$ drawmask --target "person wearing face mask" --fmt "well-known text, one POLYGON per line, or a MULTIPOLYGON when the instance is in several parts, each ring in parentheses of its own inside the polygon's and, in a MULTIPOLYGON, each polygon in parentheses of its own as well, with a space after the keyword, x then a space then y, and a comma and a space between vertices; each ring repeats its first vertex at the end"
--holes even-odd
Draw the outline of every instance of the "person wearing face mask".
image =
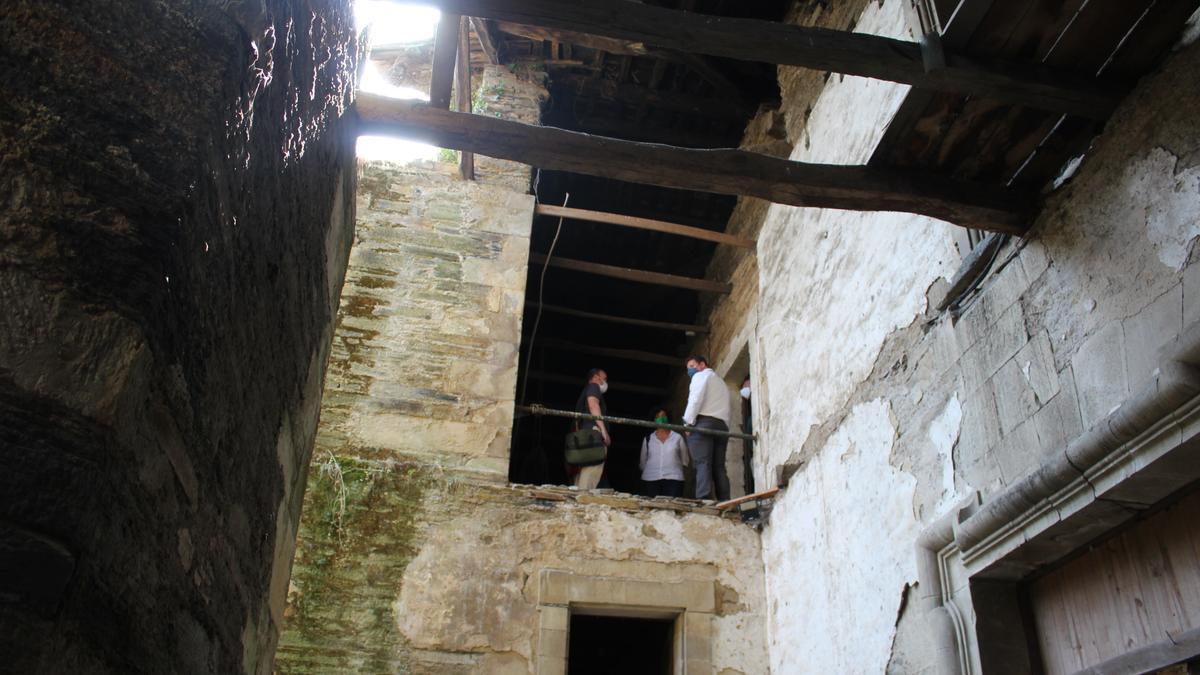
MULTIPOLYGON (((747 374, 740 390, 742 409, 742 432, 748 434, 753 434, 753 418, 751 394, 751 383, 749 374, 747 374)), ((743 448, 744 490, 747 495, 755 493, 752 467, 753 451, 753 440, 743 440, 743 448)))
MULTIPOLYGON (((607 408, 604 396, 608 388, 606 372, 598 367, 588 371, 588 379, 577 401, 575 410, 580 413, 601 416, 607 415, 607 408)), ((579 471, 575 476, 574 484, 581 490, 590 490, 596 488, 602 478, 604 470, 604 461, 597 464, 578 467, 579 471)), ((603 444, 607 447, 611 445, 611 438, 605 422, 598 420, 581 420, 578 426, 579 430, 594 428, 599 430, 603 438, 603 444)))
MULTIPOLYGON (((683 418, 684 423, 698 428, 728 431, 731 408, 730 394, 724 382, 709 368, 705 356, 693 355, 686 360, 686 366, 690 381, 687 406, 683 418)), ((697 499, 713 499, 715 483, 715 496, 718 501, 729 500, 730 489, 725 460, 725 454, 728 437, 692 432, 688 434, 687 443, 696 472, 695 489, 697 499)))
MULTIPOLYGON (((652 432, 643 440, 640 460, 641 476, 644 483, 644 493, 650 497, 660 496, 677 497, 682 496, 684 481, 683 467, 688 464, 688 455, 684 441, 681 435, 674 431, 660 428, 652 432)), ((654 412, 654 421, 660 424, 669 424, 669 414, 665 408, 657 408, 654 412)))

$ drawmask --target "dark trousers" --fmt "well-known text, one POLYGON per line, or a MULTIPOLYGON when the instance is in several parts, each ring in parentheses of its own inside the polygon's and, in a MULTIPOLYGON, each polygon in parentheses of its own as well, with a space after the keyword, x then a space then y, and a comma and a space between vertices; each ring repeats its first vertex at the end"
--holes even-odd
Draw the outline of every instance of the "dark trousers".
POLYGON ((643 481, 645 495, 651 497, 661 496, 674 497, 681 497, 683 492, 684 481, 669 479, 663 479, 654 481, 643 481))
MULTIPOLYGON (((723 436, 713 436, 693 431, 688 435, 687 442, 696 472, 696 486, 695 490, 697 499, 712 499, 715 487, 715 498, 719 501, 729 500, 730 486, 725 461, 725 457, 728 438, 723 436)), ((728 431, 728 425, 719 419, 702 415, 698 417, 695 426, 698 428, 728 431)))
POLYGON ((755 493, 755 487, 752 467, 753 459, 753 448, 754 442, 746 439, 743 443, 743 450, 744 490, 747 495, 755 493))

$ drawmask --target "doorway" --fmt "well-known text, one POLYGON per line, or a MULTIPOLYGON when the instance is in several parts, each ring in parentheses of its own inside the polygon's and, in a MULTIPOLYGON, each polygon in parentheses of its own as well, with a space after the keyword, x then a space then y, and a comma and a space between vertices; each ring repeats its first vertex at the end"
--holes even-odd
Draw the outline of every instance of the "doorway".
POLYGON ((653 619, 616 616, 600 616, 572 614, 570 621, 567 672, 571 675, 606 675, 612 673, 627 675, 669 675, 673 674, 674 646, 676 631, 676 619, 653 619))

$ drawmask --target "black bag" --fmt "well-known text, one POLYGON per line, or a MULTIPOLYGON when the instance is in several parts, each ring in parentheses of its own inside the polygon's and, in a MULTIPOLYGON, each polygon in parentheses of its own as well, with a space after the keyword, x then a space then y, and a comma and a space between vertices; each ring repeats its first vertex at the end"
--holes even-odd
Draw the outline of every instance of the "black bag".
POLYGON ((590 466, 603 463, 606 458, 606 448, 603 441, 603 434, 595 427, 587 429, 573 431, 565 436, 565 459, 568 464, 575 466, 590 466))

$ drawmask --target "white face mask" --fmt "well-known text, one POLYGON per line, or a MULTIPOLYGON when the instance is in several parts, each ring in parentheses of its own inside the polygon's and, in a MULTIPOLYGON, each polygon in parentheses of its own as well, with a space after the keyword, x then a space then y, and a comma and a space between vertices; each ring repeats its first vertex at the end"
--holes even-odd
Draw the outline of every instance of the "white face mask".
POLYGON ((608 385, 607 381, 603 382, 602 382, 598 385, 601 393, 606 393, 608 389, 608 385))
POLYGON ((744 387, 739 390, 742 398, 746 399, 750 399, 751 395, 751 391, 750 387, 744 387))

